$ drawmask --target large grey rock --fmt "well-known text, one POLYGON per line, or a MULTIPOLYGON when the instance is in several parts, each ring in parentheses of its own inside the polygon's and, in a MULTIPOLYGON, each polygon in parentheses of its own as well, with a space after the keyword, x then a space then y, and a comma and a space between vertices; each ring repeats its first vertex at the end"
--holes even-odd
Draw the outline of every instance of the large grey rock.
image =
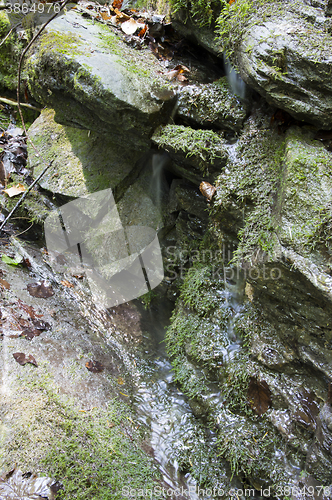
POLYGON ((271 104, 289 112, 293 117, 313 124, 322 129, 330 129, 332 125, 332 83, 330 74, 332 61, 331 51, 332 47, 331 24, 330 19, 324 17, 323 9, 315 8, 298 1, 294 6, 291 1, 283 4, 281 9, 278 2, 272 2, 267 7, 267 15, 262 15, 259 9, 249 16, 241 34, 241 42, 234 49, 234 58, 241 76, 245 82, 259 92, 271 104))
POLYGON ((129 148, 123 148, 110 136, 59 124, 54 121, 54 110, 46 109, 29 129, 29 135, 39 151, 38 155, 33 147, 29 144, 29 161, 36 178, 44 168, 46 163, 52 161, 52 164, 39 182, 41 187, 55 194, 73 197, 81 196, 104 189, 111 188, 116 200, 121 196, 132 180, 135 172, 135 165, 140 153, 129 148))
POLYGON ((156 71, 157 61, 149 50, 142 50, 143 54, 129 47, 107 27, 97 23, 93 24, 73 11, 70 11, 56 19, 48 26, 48 32, 42 35, 36 50, 27 62, 29 90, 36 100, 56 110, 56 120, 64 124, 101 132, 106 132, 121 138, 125 135, 125 148, 130 143, 132 147, 145 147, 153 128, 163 120, 165 112, 165 102, 170 103, 174 92, 169 89, 166 82, 162 82, 156 71))

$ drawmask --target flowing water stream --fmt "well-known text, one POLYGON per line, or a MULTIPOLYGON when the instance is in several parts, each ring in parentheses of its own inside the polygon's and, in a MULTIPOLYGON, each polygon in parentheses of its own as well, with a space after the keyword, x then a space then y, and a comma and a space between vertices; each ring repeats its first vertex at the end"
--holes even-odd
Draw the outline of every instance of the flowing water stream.
MULTIPOLYGON (((165 351, 164 336, 174 304, 166 299, 147 311, 137 300, 127 306, 135 318, 126 327, 132 330, 134 323, 139 324, 140 330, 143 334, 140 342, 127 348, 121 330, 118 313, 122 306, 107 311, 93 302, 88 290, 83 283, 78 282, 76 288, 69 288, 64 291, 59 302, 46 302, 51 308, 60 307, 62 319, 71 324, 68 339, 64 337, 51 340, 46 338, 46 333, 40 346, 35 342, 35 356, 41 355, 42 350, 46 348, 54 351, 53 364, 58 356, 61 370, 71 362, 63 359, 67 355, 72 358, 75 350, 80 349, 87 341, 81 332, 82 328, 94 332, 94 341, 89 334, 89 341, 108 349, 104 354, 109 358, 121 360, 132 380, 132 405, 137 416, 136 420, 148 429, 150 453, 159 465, 163 478, 163 487, 175 498, 190 498, 194 500, 210 498, 210 495, 198 494, 199 483, 189 473, 184 474, 180 471, 179 462, 183 453, 189 448, 195 451, 195 469, 211 467, 207 460, 209 448, 215 448, 216 436, 195 417, 184 394, 179 391, 173 380, 172 366, 165 351)), ((45 262, 45 257, 38 248, 31 245, 27 246, 16 240, 15 246, 19 253, 30 261, 34 276, 39 279, 46 279, 56 287, 64 277, 49 268, 45 262)), ((225 307, 231 302, 236 316, 241 308, 240 292, 241 282, 226 286, 219 292, 226 297, 225 307)), ((228 326, 229 345, 223 354, 226 362, 240 347, 239 340, 235 336, 231 318, 228 326)), ((222 396, 216 384, 209 384, 210 392, 204 396, 217 412, 222 403, 222 396)), ((12 269, 8 280, 16 284, 17 290, 26 288, 27 272, 19 269, 12 269)), ((100 389, 93 388, 95 400, 105 398, 100 389)), ((77 396, 83 398, 92 387, 85 386, 77 396)), ((211 474, 217 486, 219 478, 212 467, 211 474)), ((237 479, 233 478, 234 487, 242 487, 237 479)), ((7 381, 3 379, 1 391, 6 390, 7 381)), ((225 463, 225 474, 231 475, 225 463)), ((9 343, 4 338, 4 347, 9 343)), ((90 405, 94 403, 90 395, 90 405)), ((122 318, 122 324, 127 320, 122 318)))

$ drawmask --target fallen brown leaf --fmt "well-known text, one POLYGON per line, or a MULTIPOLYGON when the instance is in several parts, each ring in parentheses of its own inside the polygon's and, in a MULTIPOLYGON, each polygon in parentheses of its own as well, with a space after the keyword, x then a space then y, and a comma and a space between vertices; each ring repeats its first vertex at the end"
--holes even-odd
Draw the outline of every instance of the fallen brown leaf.
POLYGON ((147 30, 147 25, 144 25, 144 26, 140 31, 138 34, 138 36, 142 38, 145 34, 147 30))
POLYGON ((2 278, 0 278, 0 285, 3 287, 1 288, 10 289, 10 285, 7 281, 2 278))
POLYGON ((118 23, 122 23, 132 18, 129 16, 115 8, 114 10, 116 14, 116 22, 118 23))
POLYGON ((44 315, 40 314, 37 314, 32 306, 30 306, 22 302, 21 299, 18 299, 18 303, 20 307, 21 308, 29 315, 31 319, 35 319, 36 317, 40 318, 44 315))
POLYGON ((251 377, 250 382, 248 387, 247 398, 250 405, 252 409, 256 414, 260 416, 266 412, 271 405, 272 402, 271 397, 271 392, 268 385, 265 381, 258 381, 256 377, 251 377))
POLYGON ((20 336, 25 338, 27 340, 31 340, 35 337, 40 335, 42 331, 36 328, 25 328, 20 335, 20 336))
POLYGON ((51 285, 47 285, 44 281, 40 283, 32 283, 27 285, 27 289, 30 295, 34 297, 41 298, 48 298, 54 295, 54 293, 53 289, 51 285))
POLYGON ((37 367, 38 367, 38 365, 34 357, 30 354, 26 356, 24 353, 18 353, 20 352, 12 354, 14 358, 20 365, 24 365, 28 363, 32 364, 37 367))
POLYGON ((207 182, 203 181, 200 185, 199 188, 202 194, 203 194, 210 202, 212 198, 216 191, 216 187, 207 182))
POLYGON ((106 21, 111 19, 113 17, 107 14, 109 13, 105 12, 101 12, 100 14, 102 18, 102 19, 106 21))
POLYGON ((100 362, 93 360, 92 361, 88 361, 85 365, 88 370, 94 373, 98 373, 103 371, 104 370, 104 366, 100 362))
POLYGON ((9 197, 13 197, 18 195, 26 191, 26 189, 24 185, 19 183, 17 185, 7 189, 4 189, 3 192, 7 194, 9 197))
POLYGON ((73 284, 66 280, 62 280, 61 283, 63 285, 68 288, 70 288, 74 287, 74 284, 73 284))
POLYGON ((113 0, 113 1, 112 5, 113 9, 121 9, 123 1, 124 0, 113 0))

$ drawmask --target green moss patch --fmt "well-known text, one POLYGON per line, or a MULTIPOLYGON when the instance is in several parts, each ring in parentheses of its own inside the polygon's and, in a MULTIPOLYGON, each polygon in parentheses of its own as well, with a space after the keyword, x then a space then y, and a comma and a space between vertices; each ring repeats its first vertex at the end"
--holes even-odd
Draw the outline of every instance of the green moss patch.
MULTIPOLYGON (((15 421, 9 434, 10 440, 3 449, 2 466, 8 470, 15 461, 19 467, 25 471, 31 470, 36 473, 36 463, 39 468, 39 474, 43 473, 60 481, 63 487, 57 498, 68 500, 91 500, 122 499, 128 497, 121 492, 124 487, 135 489, 147 489, 155 487, 159 478, 155 464, 139 449, 139 443, 142 437, 138 432, 129 407, 115 399, 108 399, 107 408, 94 407, 89 411, 80 411, 81 407, 80 401, 58 394, 57 385, 48 372, 47 362, 38 366, 38 377, 35 368, 26 366, 22 369, 21 384, 25 391, 19 391, 10 411, 15 411, 15 421)), ((2 439, 7 434, 2 428, 2 439)))
MULTIPOLYGON (((18 40, 15 29, 2 45, 0 52, 0 88, 15 90, 17 86, 17 74, 19 58, 21 53, 24 48, 24 43, 18 40)), ((12 26, 6 12, 0 10, 0 40, 3 40, 10 30, 12 26)))
POLYGON ((272 255, 275 243, 276 217, 274 209, 275 201, 280 187, 283 169, 284 145, 283 137, 268 129, 257 129, 251 125, 246 126, 244 133, 237 143, 234 158, 228 162, 227 169, 218 177, 217 185, 216 203, 214 213, 223 225, 223 218, 231 217, 235 208, 237 218, 243 221, 243 225, 237 221, 237 225, 229 222, 232 226, 232 231, 236 230, 239 243, 235 256, 235 261, 239 262, 250 260, 258 249, 267 254, 272 255))

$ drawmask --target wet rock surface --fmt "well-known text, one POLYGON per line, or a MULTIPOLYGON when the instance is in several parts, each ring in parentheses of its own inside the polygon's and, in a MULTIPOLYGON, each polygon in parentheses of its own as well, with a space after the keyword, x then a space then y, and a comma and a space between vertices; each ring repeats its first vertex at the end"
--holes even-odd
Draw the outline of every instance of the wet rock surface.
POLYGON ((61 125, 54 121, 54 109, 43 110, 40 116, 29 129, 30 137, 39 153, 29 144, 29 162, 36 178, 42 172, 48 162, 53 163, 41 180, 39 185, 45 190, 68 197, 80 197, 107 188, 111 188, 116 199, 120 199, 132 179, 136 177, 135 166, 137 161, 141 155, 138 150, 124 149, 113 137, 82 129, 61 125))
POLYGON ((269 6, 271 10, 263 21, 259 12, 251 17, 249 15, 248 27, 243 34, 242 41, 236 52, 235 56, 239 72, 245 81, 267 99, 268 102, 287 111, 296 118, 313 124, 319 128, 328 129, 332 127, 331 115, 332 95, 332 89, 329 74, 331 64, 330 49, 332 41, 330 20, 324 17, 324 11, 316 7, 311 7, 303 2, 290 2, 288 6, 276 2, 269 6), (310 31, 310 38, 306 37, 310 31))
MULTIPOLYGON (((256 91, 249 108, 231 95, 228 86, 207 76, 208 84, 171 85, 179 88, 177 109, 167 83, 165 92, 156 91, 157 65, 145 51, 140 54, 71 11, 55 21, 28 62, 29 86, 34 98, 55 108, 55 122, 51 111, 45 111, 30 130, 37 143, 45 132, 43 153, 55 163, 40 185, 55 194, 78 197, 110 186, 114 191, 123 225, 145 225, 160 232, 167 276, 156 300, 179 296, 167 335, 167 348, 174 370, 155 353, 142 369, 145 374, 155 373, 156 365, 163 368, 146 383, 141 377, 135 409, 144 425, 151 425, 151 441, 162 450, 162 468, 171 456, 175 467, 210 486, 229 488, 233 476, 236 485, 249 484, 257 490, 271 486, 275 498, 284 498, 277 488, 312 486, 331 483, 331 399, 329 389, 332 376, 331 179, 332 167, 331 136, 318 130, 331 128, 330 35, 329 3, 269 2, 258 7, 238 0, 226 8, 237 29, 212 43, 211 30, 201 29, 195 40, 221 58, 222 43, 248 85, 256 91), (206 199, 198 188, 203 180, 212 184, 213 195, 206 199), (187 395, 194 417, 185 405, 176 406, 187 395), (62 136, 67 147, 52 147, 62 136), (146 155, 151 136, 154 150, 146 155), (58 42, 56 50, 50 50, 55 38, 58 42), (139 67, 144 58, 150 68, 139 67), (161 434, 171 436, 166 443, 161 434), (175 426, 187 422, 184 429, 175 426)), ((27 290, 10 295, 13 282, 7 274, 0 281, 4 296, 4 355, 5 379, 15 388, 23 370, 31 377, 39 370, 52 379, 60 392, 80 400, 83 412, 92 411, 86 399, 101 407, 100 419, 107 419, 105 402, 117 396, 124 400, 133 393, 137 372, 131 358, 132 346, 144 345, 146 333, 139 324, 142 317, 129 303, 112 309, 109 315, 91 306, 94 325, 91 332, 79 320, 66 331, 63 323, 76 314, 71 288, 80 289, 81 274, 69 267, 61 279, 52 284, 55 293, 47 298, 29 298, 33 306, 42 299, 62 311, 59 289, 70 306, 57 322, 49 310, 45 318, 52 328, 41 330, 22 313, 24 336, 20 326, 9 341, 6 322, 13 319, 13 305, 16 299, 27 302, 27 290), (20 365, 11 354, 10 342, 15 343, 15 353, 31 354, 39 366, 20 365), (49 368, 49 351, 54 355, 56 369, 49 368), (70 343, 69 335, 77 336, 77 343, 70 343), (66 348, 56 346, 63 339, 66 348)), ((17 429, 25 419, 17 400, 3 430, 9 447, 8 462, 18 459, 31 467, 43 458, 44 441, 34 461, 17 451, 17 429)), ((96 237, 90 248, 103 261, 108 255, 107 241, 98 239, 98 227, 90 232, 96 237)), ((42 166, 29 150, 36 175, 42 166)), ((198 28, 186 20, 187 36, 198 28)), ((39 281, 51 275, 35 272, 34 282, 39 281)), ((35 387, 29 388, 28 398, 36 398, 35 387)), ((151 292, 142 302, 154 303, 151 292)), ((61 254, 52 257, 62 267, 61 254)), ((89 306, 82 311, 89 317, 89 306)))
MULTIPOLYGON (((122 357, 120 344, 129 340, 134 343, 140 340, 142 333, 137 331, 134 336, 127 336, 125 324, 117 331, 111 318, 102 311, 97 312, 98 304, 89 303, 80 285, 80 278, 52 274, 43 260, 44 256, 37 247, 23 246, 18 242, 2 249, 2 256, 15 251, 29 259, 29 270, 16 266, 10 266, 2 262, 1 272, 9 286, 1 290, 1 347, 2 355, 1 378, 1 448, 6 450, 1 459, 1 470, 8 471, 18 462, 26 477, 29 472, 40 475, 46 472, 60 480, 67 498, 75 498, 77 494, 82 498, 86 495, 117 494, 119 487, 116 478, 121 470, 123 484, 135 483, 144 477, 142 485, 146 486, 147 476, 152 480, 151 487, 158 476, 151 461, 137 447, 144 437, 129 429, 130 403, 135 376, 129 375, 131 362, 128 356, 122 357), (53 296, 34 298, 27 290, 27 284, 36 279, 46 280, 53 291, 53 296), (17 350, 35 358, 38 366, 18 364, 13 355, 17 350), (39 330, 32 338, 26 335, 28 323, 49 325, 39 330), (63 473, 71 462, 71 471, 65 479, 63 473), (132 452, 133 469, 126 463, 132 452), (108 472, 104 469, 102 463, 105 459, 109 463, 108 472), (100 368, 91 370, 89 365, 100 368), (121 454, 116 453, 120 445, 121 454), (121 457, 126 457, 123 463, 121 457)), ((13 488, 23 492, 26 482, 17 480, 13 488)), ((121 310, 113 318, 121 318, 121 310)))
POLYGON ((188 269, 167 339, 169 352, 173 360, 177 380, 199 406, 199 413, 207 414, 216 427, 221 454, 233 461, 233 471, 246 476, 255 487, 274 483, 299 486, 299 470, 305 470, 319 481, 330 481, 329 428, 323 419, 328 418, 330 403, 326 403, 332 363, 330 338, 331 310, 330 232, 327 212, 330 201, 332 155, 315 137, 316 131, 308 127, 291 127, 282 131, 258 107, 248 120, 237 142, 230 148, 228 161, 216 183, 217 188, 210 217, 210 239, 206 238, 197 253, 188 249, 188 269), (242 311, 231 306, 226 323, 222 328, 229 333, 226 348, 210 330, 210 321, 227 310, 227 305, 217 303, 222 289, 221 282, 230 292, 236 283, 237 303, 244 299, 242 311), (211 383, 217 381, 224 403, 207 403, 203 397, 207 381, 211 383), (265 407, 258 420, 254 413, 259 401, 268 396, 263 391, 271 393, 271 408, 265 407), (210 359, 206 359, 203 345, 208 340, 213 343, 210 359), (284 450, 285 463, 281 468, 278 454, 271 451, 275 448, 284 450), (254 379, 258 385, 253 397, 250 387, 254 379), (243 271, 228 264, 232 258, 243 271), (200 375, 203 366, 205 378, 200 375), (237 347, 232 348, 231 338, 237 347), (256 435, 252 442, 249 435, 256 435), (238 240, 234 247, 234 235, 238 240))
POLYGON ((27 61, 29 89, 36 100, 56 110, 56 120, 63 124, 101 132, 111 132, 120 138, 125 134, 127 143, 135 144, 136 149, 144 148, 154 127, 158 125, 168 113, 163 114, 164 102, 172 103, 173 91, 167 88, 167 82, 161 82, 155 70, 157 62, 151 53, 145 53, 143 59, 140 53, 129 48, 108 28, 89 21, 71 11, 53 21, 49 26, 48 32, 41 37, 36 51, 27 61))
POLYGON ((212 128, 229 129, 236 131, 241 129, 247 114, 245 106, 240 101, 233 93, 228 84, 227 77, 224 77, 212 84, 198 86, 188 86, 183 89, 179 95, 177 115, 189 123, 193 123, 198 124, 201 128, 207 127, 212 128))

